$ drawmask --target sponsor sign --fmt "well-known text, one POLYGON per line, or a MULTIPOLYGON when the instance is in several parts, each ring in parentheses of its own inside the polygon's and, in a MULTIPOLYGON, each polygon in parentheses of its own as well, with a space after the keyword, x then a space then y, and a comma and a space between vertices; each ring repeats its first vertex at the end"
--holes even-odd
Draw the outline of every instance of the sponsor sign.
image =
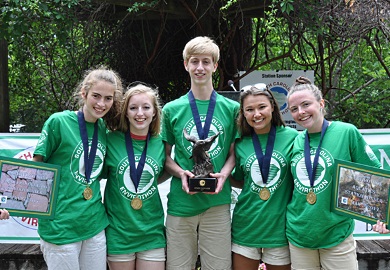
MULTIPOLYGON (((262 83, 266 84, 267 88, 271 90, 280 108, 281 113, 284 120, 287 126, 291 127, 298 130, 303 130, 303 128, 294 121, 290 112, 288 109, 287 99, 287 95, 291 86, 293 85, 296 79, 301 76, 304 76, 311 80, 312 83, 314 83, 314 70, 284 70, 282 71, 254 71, 243 77, 240 81, 240 89, 246 86, 250 85, 254 85, 258 83, 262 83)), ((241 71, 240 75, 244 75, 245 73, 241 71)))

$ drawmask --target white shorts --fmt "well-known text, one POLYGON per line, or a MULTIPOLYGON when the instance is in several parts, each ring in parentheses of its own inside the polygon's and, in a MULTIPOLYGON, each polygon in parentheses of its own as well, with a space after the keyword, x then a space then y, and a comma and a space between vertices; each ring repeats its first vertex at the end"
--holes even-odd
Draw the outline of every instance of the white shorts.
POLYGON ((140 252, 125 254, 108 254, 107 259, 108 261, 113 262, 123 262, 134 261, 136 258, 139 259, 147 261, 158 261, 158 262, 167 260, 166 259, 165 254, 165 249, 163 248, 159 248, 157 249, 153 249, 140 252))
POLYGON ((74 269, 87 270, 93 269, 100 270, 106 270, 107 266, 106 257, 106 239, 104 230, 90 239, 63 245, 56 245, 40 239, 40 245, 42 253, 49 270, 76 270, 74 269))
POLYGON ((253 260, 261 260, 265 263, 272 265, 286 265, 290 264, 290 254, 288 246, 275 248, 257 248, 244 246, 233 243, 232 246, 232 252, 236 253, 253 260))

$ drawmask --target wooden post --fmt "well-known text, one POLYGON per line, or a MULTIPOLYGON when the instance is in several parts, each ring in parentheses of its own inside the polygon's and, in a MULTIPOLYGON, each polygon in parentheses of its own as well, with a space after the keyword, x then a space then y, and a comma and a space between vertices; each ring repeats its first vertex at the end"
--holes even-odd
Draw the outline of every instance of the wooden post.
POLYGON ((6 40, 0 38, 0 132, 9 132, 10 119, 9 118, 9 100, 8 77, 8 45, 6 40))

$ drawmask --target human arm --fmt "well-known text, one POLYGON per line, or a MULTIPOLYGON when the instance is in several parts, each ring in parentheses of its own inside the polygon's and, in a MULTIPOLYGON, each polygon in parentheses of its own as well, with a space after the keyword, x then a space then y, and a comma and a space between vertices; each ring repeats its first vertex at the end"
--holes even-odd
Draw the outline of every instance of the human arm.
POLYGON ((157 183, 160 184, 164 182, 173 176, 167 172, 168 171, 164 169, 163 173, 158 177, 157 183))
POLYGON ((194 174, 187 170, 183 170, 171 157, 172 145, 171 145, 166 142, 165 143, 165 154, 166 152, 165 168, 166 172, 171 175, 181 179, 182 183, 182 190, 189 194, 194 194, 194 192, 189 192, 188 181, 188 177, 194 177, 194 174))
POLYGON ((5 209, 0 209, 0 220, 10 219, 9 218, 9 212, 5 209))
POLYGON ((210 176, 213 177, 217 178, 217 186, 214 194, 218 194, 221 190, 222 191, 224 184, 226 180, 230 175, 232 171, 235 166, 235 159, 234 144, 233 142, 230 146, 229 152, 228 156, 224 165, 219 173, 210 173, 210 176))
POLYGON ((386 224, 382 222, 379 219, 376 224, 373 225, 373 231, 378 232, 381 234, 386 234, 390 233, 390 230, 387 229, 386 224))
POLYGON ((244 185, 244 182, 242 181, 237 180, 231 175, 230 174, 229 179, 231 186, 237 188, 242 189, 244 185))
POLYGON ((43 162, 43 156, 41 155, 34 155, 33 160, 34 161, 39 162, 43 162))

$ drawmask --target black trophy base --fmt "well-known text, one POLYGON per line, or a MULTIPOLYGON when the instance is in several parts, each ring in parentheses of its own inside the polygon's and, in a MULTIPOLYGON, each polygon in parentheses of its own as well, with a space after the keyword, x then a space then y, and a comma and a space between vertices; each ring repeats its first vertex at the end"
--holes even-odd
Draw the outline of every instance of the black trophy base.
POLYGON ((215 178, 203 178, 197 177, 199 178, 189 178, 188 183, 190 192, 215 192, 216 187, 217 183, 217 179, 215 178))

